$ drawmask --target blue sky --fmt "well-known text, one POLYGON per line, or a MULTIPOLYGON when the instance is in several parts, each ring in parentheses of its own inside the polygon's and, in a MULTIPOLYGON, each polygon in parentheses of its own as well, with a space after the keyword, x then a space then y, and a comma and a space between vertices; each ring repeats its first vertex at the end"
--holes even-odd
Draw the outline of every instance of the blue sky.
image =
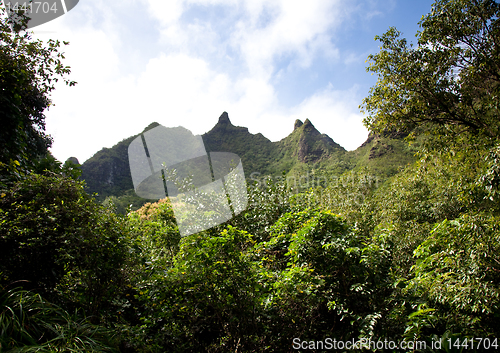
POLYGON ((310 119, 319 131, 327 134, 348 150, 354 150, 366 140, 368 132, 362 124, 363 116, 358 107, 377 78, 365 71, 367 55, 379 51, 375 35, 384 33, 390 26, 395 26, 410 40, 414 40, 418 21, 431 9, 432 1, 422 0, 326 0, 308 1, 276 0, 80 0, 79 4, 66 15, 33 29, 35 38, 67 40, 71 44, 65 48, 66 64, 72 67, 71 79, 78 82, 76 87, 58 86, 52 97, 54 104, 46 113, 47 132, 54 137, 53 154, 62 161, 73 155, 83 162, 103 147, 111 147, 122 139, 137 133, 154 120, 168 127, 183 126, 200 135, 212 128, 223 111, 227 111, 233 124, 248 127, 251 133, 261 133, 272 141, 278 141, 291 133, 295 119, 310 119))

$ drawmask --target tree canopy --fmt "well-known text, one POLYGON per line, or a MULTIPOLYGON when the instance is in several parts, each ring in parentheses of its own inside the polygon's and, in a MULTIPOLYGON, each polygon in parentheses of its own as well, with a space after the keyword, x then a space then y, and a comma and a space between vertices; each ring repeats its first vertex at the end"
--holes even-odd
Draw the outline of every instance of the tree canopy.
POLYGON ((378 81, 363 102, 362 107, 368 114, 364 122, 373 131, 410 131, 415 128, 428 129, 443 128, 447 131, 457 133, 466 130, 488 138, 498 138, 500 134, 499 105, 500 87, 500 3, 493 0, 437 0, 430 13, 422 17, 416 45, 407 42, 396 28, 392 27, 384 34, 375 38, 381 42, 380 52, 369 56, 369 66, 367 70, 378 75, 378 81))
POLYGON ((46 154, 53 140, 45 132, 45 110, 51 106, 50 94, 55 88, 55 83, 62 77, 70 87, 77 83, 66 78, 70 71, 69 67, 63 65, 64 53, 60 52, 61 43, 50 39, 47 43, 33 39, 31 33, 25 31, 23 27, 12 26, 3 7, 0 7, 0 123, 2 127, 0 131, 0 172, 4 179, 6 174, 13 175, 33 167, 38 159, 46 154))
MULTIPOLYGON (((183 201, 183 196, 148 204, 136 211, 123 207, 125 215, 114 214, 112 196, 102 205, 86 193, 75 164, 69 162, 56 173, 46 169, 61 164, 48 153, 33 169, 29 159, 43 153, 50 140, 43 131, 44 111, 49 105, 54 76, 70 73, 59 61, 57 41, 47 47, 28 41, 2 24, 0 55, 1 113, 18 135, 0 135, 8 149, 1 154, 4 171, 30 170, 15 182, 0 186, 0 352, 252 352, 290 352, 294 350, 328 351, 326 337, 339 342, 373 342, 359 350, 382 351, 380 344, 390 342, 383 351, 398 352, 397 342, 405 342, 408 350, 440 352, 498 350, 500 329, 500 154, 498 112, 498 24, 499 4, 489 0, 438 0, 430 13, 423 17, 415 49, 393 27, 381 37, 382 51, 370 56, 370 70, 380 76, 363 105, 370 114, 365 121, 374 132, 401 130, 431 131, 444 138, 382 184, 366 169, 351 171, 297 190, 284 177, 275 182, 269 178, 248 187, 248 207, 226 223, 181 238, 173 203, 183 201)), ((198 208, 196 212, 210 218, 212 211, 198 208)))

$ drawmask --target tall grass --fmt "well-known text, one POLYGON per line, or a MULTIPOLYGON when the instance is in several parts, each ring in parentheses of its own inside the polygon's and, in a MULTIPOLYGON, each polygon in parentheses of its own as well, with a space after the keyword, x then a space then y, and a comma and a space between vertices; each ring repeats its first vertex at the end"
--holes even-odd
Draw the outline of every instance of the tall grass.
POLYGON ((81 318, 78 312, 72 315, 59 307, 44 300, 39 294, 21 289, 17 288, 9 290, 0 289, 0 352, 115 352, 112 342, 113 334, 109 329, 91 324, 85 317, 81 318))

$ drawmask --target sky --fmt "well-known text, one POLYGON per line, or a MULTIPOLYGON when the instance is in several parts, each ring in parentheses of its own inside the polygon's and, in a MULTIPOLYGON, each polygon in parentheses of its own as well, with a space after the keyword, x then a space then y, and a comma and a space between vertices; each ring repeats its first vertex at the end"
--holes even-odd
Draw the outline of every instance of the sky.
POLYGON ((202 134, 214 127, 223 111, 227 111, 233 125, 247 127, 252 134, 261 133, 272 141, 279 141, 291 133, 296 119, 309 119, 320 132, 328 135, 347 150, 354 150, 364 142, 368 135, 359 106, 377 77, 366 72, 367 55, 379 52, 379 43, 373 39, 393 25, 414 43, 420 17, 430 11, 433 1, 422 0, 165 0, 80 0, 77 6, 61 17, 32 29, 34 37, 42 40, 55 39, 69 41, 70 45, 64 47, 66 65, 71 67, 70 79, 78 82, 74 88, 58 83, 51 97, 54 104, 46 112, 46 131, 54 140, 51 151, 56 158, 62 161, 74 156, 82 163, 104 147, 109 148, 128 137, 139 133, 153 121, 168 127, 184 126, 195 134, 202 134))

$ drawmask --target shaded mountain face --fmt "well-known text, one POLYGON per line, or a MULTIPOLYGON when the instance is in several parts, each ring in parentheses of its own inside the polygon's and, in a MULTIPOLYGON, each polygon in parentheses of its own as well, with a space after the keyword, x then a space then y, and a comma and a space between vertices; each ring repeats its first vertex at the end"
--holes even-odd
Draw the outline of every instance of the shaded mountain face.
POLYGON ((124 191, 133 188, 133 185, 128 160, 128 146, 133 139, 132 137, 122 141, 110 149, 104 148, 89 159, 81 166, 82 173, 81 178, 86 181, 87 192, 92 194, 99 193, 99 198, 111 195, 120 195, 124 191))
MULTIPOLYGON (((406 143, 400 138, 370 136, 366 142, 356 150, 348 152, 325 134, 321 134, 307 118, 304 123, 296 119, 293 132, 279 142, 272 142, 261 134, 251 134, 246 127, 234 126, 225 111, 214 127, 202 136, 206 152, 232 152, 241 157, 246 178, 260 177, 268 175, 281 175, 281 173, 298 172, 311 169, 323 170, 335 174, 340 174, 344 171, 364 166, 373 169, 374 173, 385 175, 394 174, 400 166, 412 161, 413 152, 405 149, 406 143), (383 169, 387 163, 387 170, 383 169)), ((104 148, 81 165, 82 174, 81 178, 85 180, 89 194, 98 193, 98 199, 103 200, 108 196, 133 195, 133 186, 128 157, 128 146, 139 134, 123 140, 111 148, 104 148)), ((152 123, 142 131, 147 131, 159 125, 158 123, 152 123)))
MULTIPOLYGON (((128 148, 130 144, 139 134, 125 139, 120 142, 111 148, 104 148, 82 164, 81 167, 82 172, 81 179, 85 180, 87 192, 91 194, 98 193, 97 198, 102 201, 108 196, 121 196, 128 190, 133 189, 133 185, 128 156, 128 148)), ((152 123, 142 131, 144 132, 153 128, 159 125, 158 123, 152 123)))

